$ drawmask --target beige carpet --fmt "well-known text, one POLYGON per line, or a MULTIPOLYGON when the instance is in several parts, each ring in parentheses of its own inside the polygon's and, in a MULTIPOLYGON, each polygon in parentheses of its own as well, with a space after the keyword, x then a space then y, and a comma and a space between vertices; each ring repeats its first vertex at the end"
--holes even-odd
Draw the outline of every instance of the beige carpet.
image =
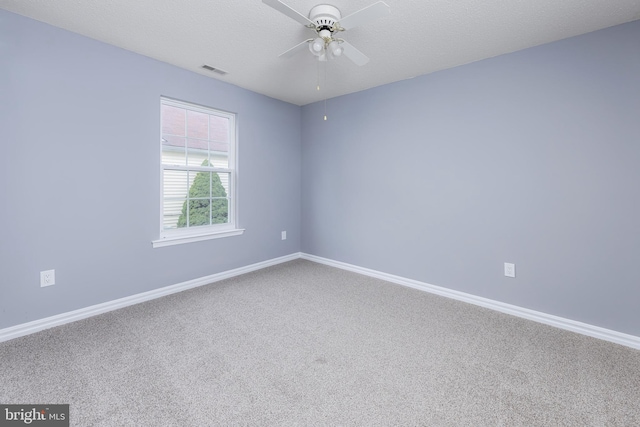
POLYGON ((0 403, 70 403, 71 426, 215 426, 234 425, 295 426, 636 426, 640 425, 640 351, 613 344, 308 261, 298 260, 24 337, 0 344, 0 403))

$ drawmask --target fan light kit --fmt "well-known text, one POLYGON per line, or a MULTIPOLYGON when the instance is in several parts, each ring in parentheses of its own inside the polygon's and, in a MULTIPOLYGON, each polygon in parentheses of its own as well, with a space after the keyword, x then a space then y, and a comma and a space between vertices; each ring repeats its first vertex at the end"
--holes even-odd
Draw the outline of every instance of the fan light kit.
POLYGON ((347 57, 357 65, 362 66, 368 62, 369 58, 353 46, 344 40, 335 36, 340 32, 350 29, 389 14, 391 10, 386 3, 380 1, 343 18, 340 11, 337 7, 326 4, 317 5, 310 10, 308 17, 298 12, 279 0, 263 0, 264 3, 311 29, 316 33, 314 38, 307 39, 283 53, 280 57, 290 57, 307 48, 318 60, 323 62, 343 55, 347 57))

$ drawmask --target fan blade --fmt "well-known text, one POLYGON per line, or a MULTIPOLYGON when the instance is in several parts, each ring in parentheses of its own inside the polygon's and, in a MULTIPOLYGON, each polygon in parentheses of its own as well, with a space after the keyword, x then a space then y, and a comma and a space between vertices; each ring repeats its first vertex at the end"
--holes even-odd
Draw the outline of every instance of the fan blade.
POLYGON ((264 4, 265 4, 273 8, 287 16, 291 18, 305 26, 311 24, 315 26, 315 24, 305 16, 301 14, 292 8, 281 1, 277 0, 262 0, 264 4))
POLYGON ((341 41, 341 47, 343 47, 343 54, 351 60, 358 66, 362 66, 369 62, 369 58, 349 43, 345 41, 341 41))
POLYGON ((302 42, 279 55, 279 57, 289 58, 289 57, 293 56, 308 47, 308 43, 312 41, 313 41, 313 39, 309 39, 302 42))
POLYGON ((373 4, 349 15, 339 20, 340 27, 347 30, 374 20, 384 16, 390 13, 390 9, 388 5, 382 1, 373 4))

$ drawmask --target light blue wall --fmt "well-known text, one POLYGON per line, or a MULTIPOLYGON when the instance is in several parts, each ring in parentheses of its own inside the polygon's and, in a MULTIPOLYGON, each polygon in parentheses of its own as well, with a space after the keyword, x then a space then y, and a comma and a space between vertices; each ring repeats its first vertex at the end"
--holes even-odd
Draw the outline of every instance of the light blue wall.
POLYGON ((300 107, 288 104, 0 10, 0 126, 2 137, 0 163, 0 329, 300 251, 300 107), (239 132, 239 225, 247 231, 241 236, 155 249, 150 244, 159 235, 159 126, 160 96, 167 96, 237 113, 239 132), (57 285, 40 289, 39 271, 55 268, 57 285), (280 231, 287 230, 287 241, 280 240, 280 231))
POLYGON ((635 22, 334 99, 328 100, 329 119, 323 122, 323 103, 307 105, 302 110, 303 148, 302 250, 308 253, 417 280, 639 336, 640 332, 640 22, 635 22), (503 262, 516 263, 517 279, 503 277, 503 262))

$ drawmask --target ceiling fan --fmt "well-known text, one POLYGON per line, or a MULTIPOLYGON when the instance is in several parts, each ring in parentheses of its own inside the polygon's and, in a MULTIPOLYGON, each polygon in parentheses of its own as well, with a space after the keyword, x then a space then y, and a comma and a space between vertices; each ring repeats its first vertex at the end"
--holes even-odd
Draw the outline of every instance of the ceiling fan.
POLYGON ((275 9, 316 32, 316 37, 305 40, 280 55, 282 57, 290 57, 307 48, 320 61, 326 61, 330 58, 338 57, 343 54, 359 66, 365 65, 369 60, 367 56, 346 41, 337 37, 337 33, 350 29, 391 13, 388 5, 381 0, 343 18, 340 11, 337 7, 326 4, 321 4, 313 7, 307 17, 279 0, 263 0, 263 3, 275 9))

